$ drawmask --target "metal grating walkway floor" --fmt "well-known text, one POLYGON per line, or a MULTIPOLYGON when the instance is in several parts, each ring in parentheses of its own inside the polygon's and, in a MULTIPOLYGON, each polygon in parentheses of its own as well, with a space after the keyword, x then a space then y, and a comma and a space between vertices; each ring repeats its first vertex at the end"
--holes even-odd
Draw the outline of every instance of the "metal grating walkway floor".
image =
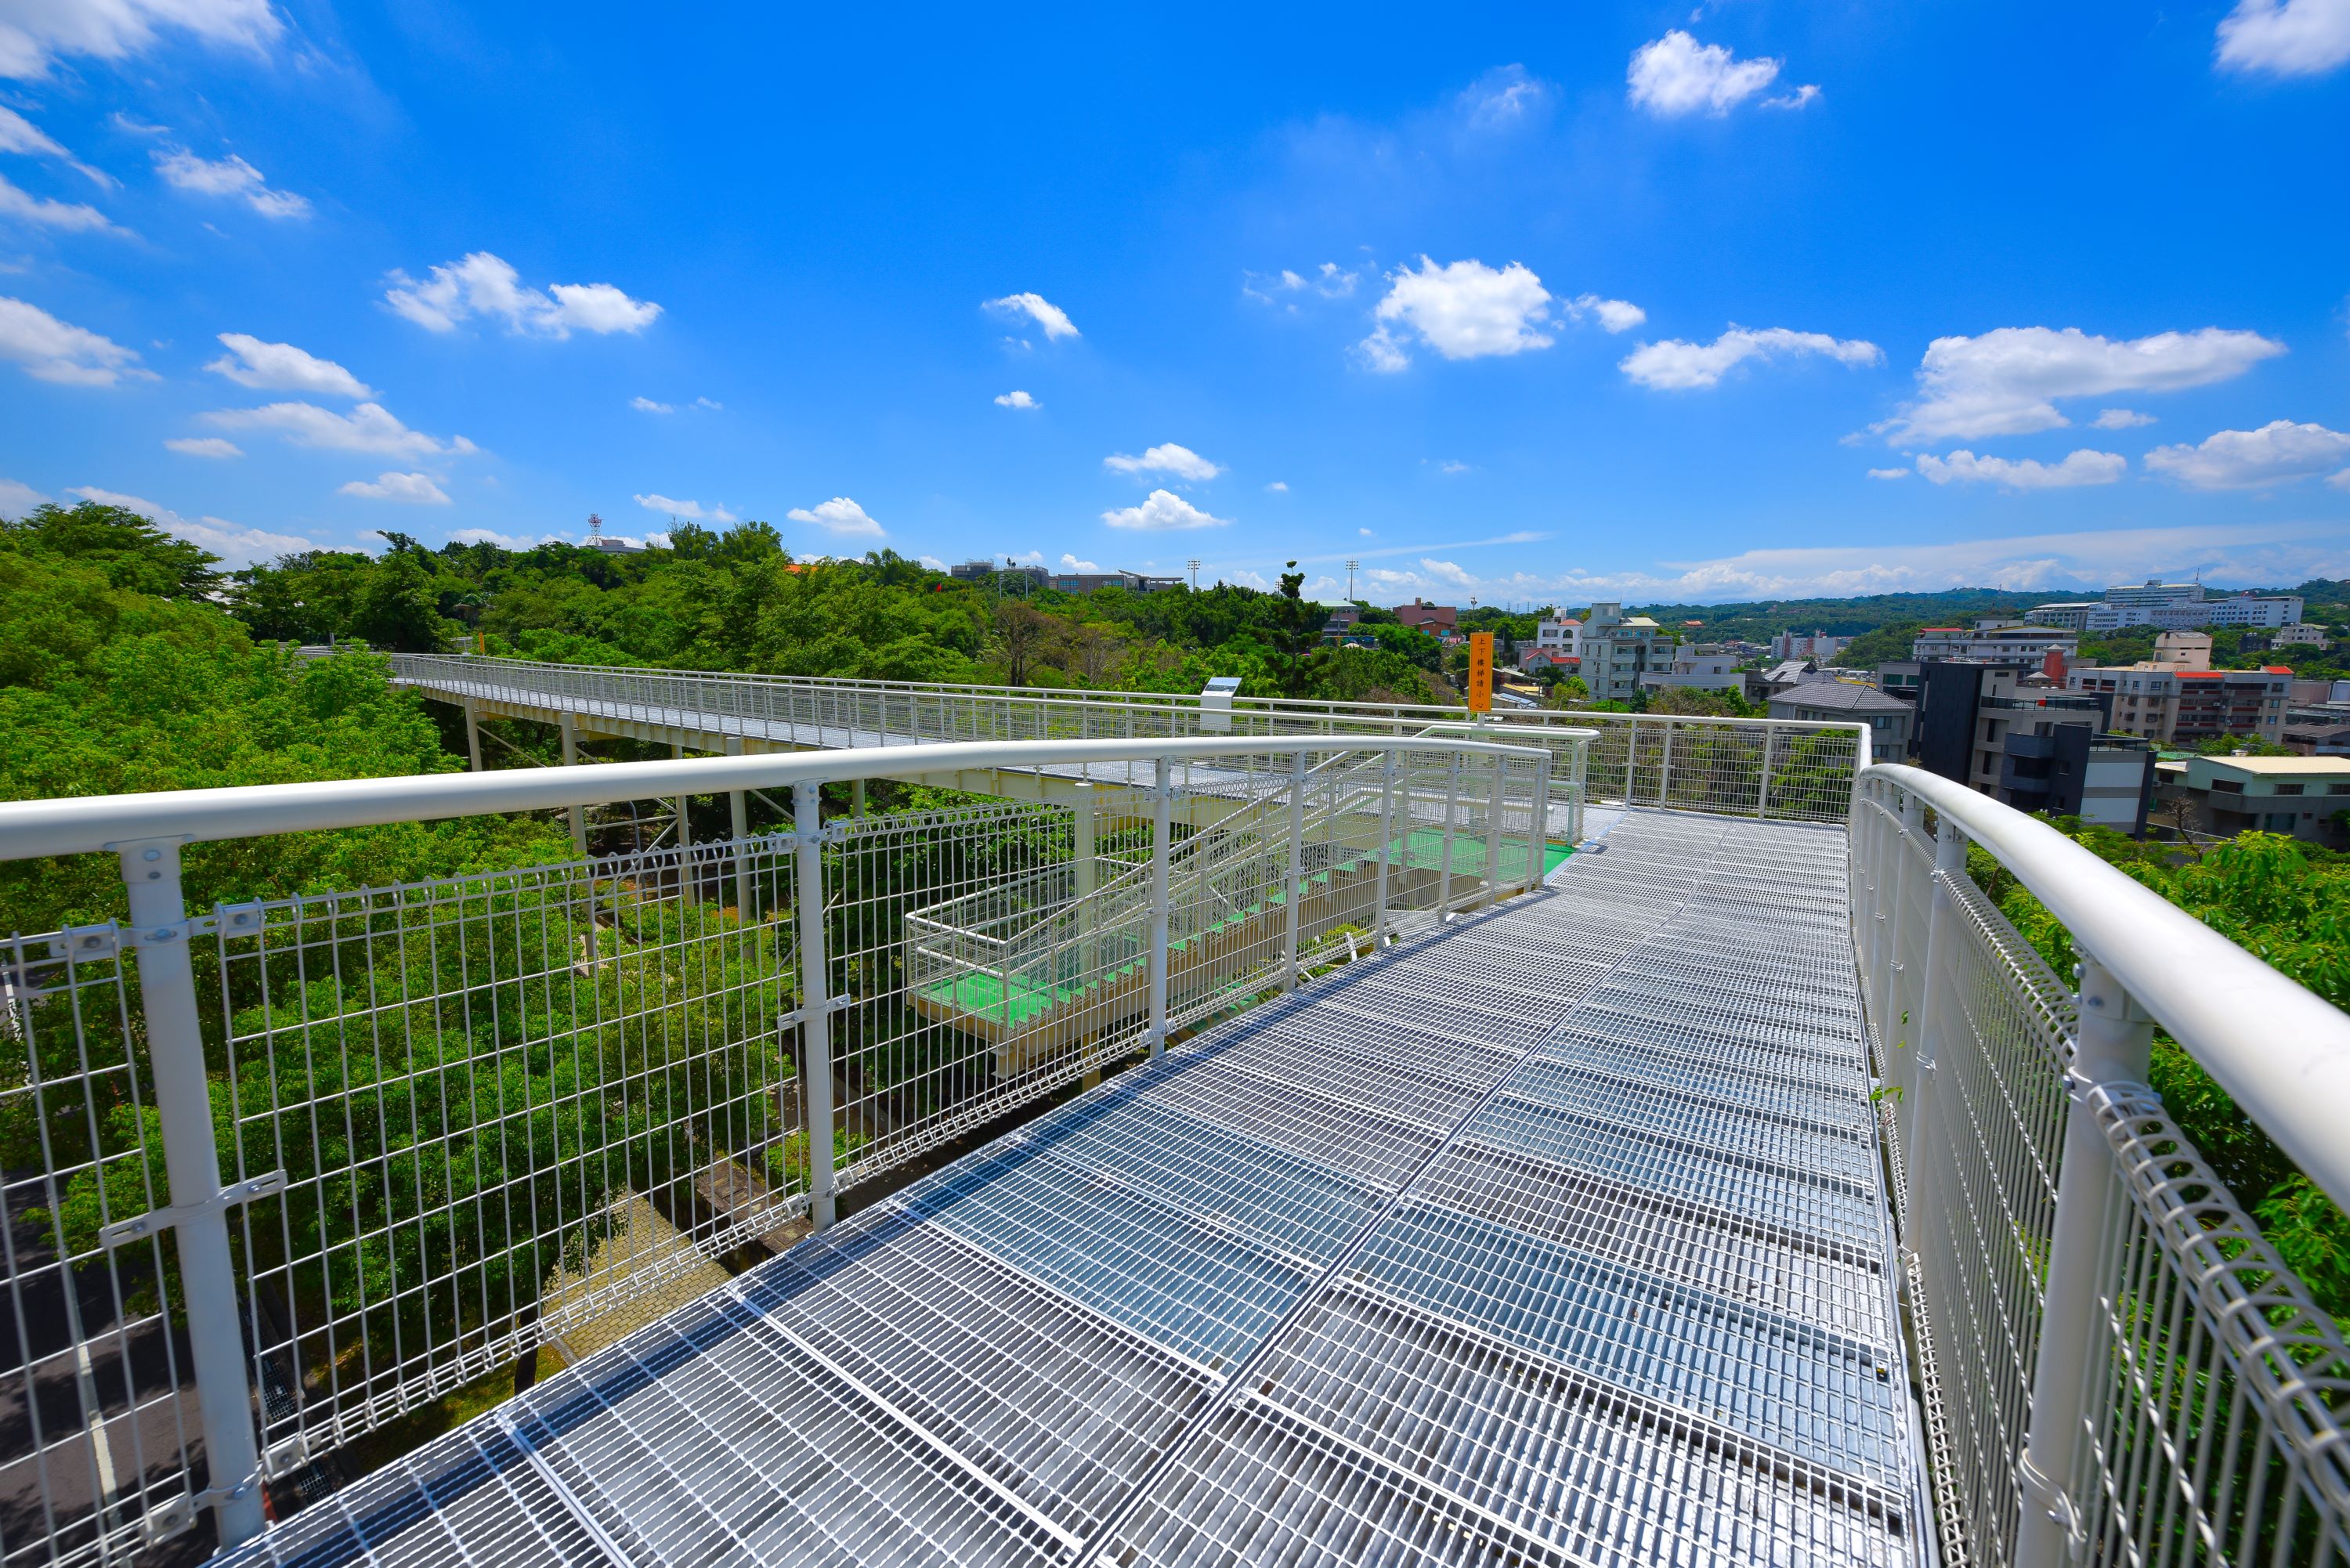
POLYGON ((1841 829, 1636 813, 1552 876, 1549 890, 1347 968, 1052 1112, 288 1521, 234 1555, 238 1563, 792 1563, 1899 1564, 1920 1563, 1918 1483, 1846 919, 1841 829))

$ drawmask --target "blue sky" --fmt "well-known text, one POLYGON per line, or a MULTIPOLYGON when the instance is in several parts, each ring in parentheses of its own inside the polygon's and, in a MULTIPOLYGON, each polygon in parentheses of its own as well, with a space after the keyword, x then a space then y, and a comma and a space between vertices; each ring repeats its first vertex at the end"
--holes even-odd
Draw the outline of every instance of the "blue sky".
POLYGON ((512 540, 660 533, 675 515, 770 520, 800 554, 1008 555, 1267 582, 1291 556, 1378 599, 1732 598, 1987 584, 2023 588, 2195 572, 2221 584, 2350 572, 2350 0, 2227 0, 2176 6, 1722 3, 1469 14, 1202 7, 917 13, 908 8, 574 8, 251 0, 0 0, 0 503, 122 496, 237 561, 300 546, 379 546, 373 530, 512 540))

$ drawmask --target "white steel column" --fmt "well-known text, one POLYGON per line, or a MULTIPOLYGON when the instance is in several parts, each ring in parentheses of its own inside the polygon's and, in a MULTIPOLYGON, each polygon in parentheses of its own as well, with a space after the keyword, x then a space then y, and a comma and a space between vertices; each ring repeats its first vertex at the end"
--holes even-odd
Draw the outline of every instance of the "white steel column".
POLYGON ((1149 1054, 1154 1060, 1164 1054, 1170 960, 1169 892, 1171 844, 1172 761, 1164 755, 1157 760, 1155 774, 1152 857, 1150 886, 1151 913, 1149 962, 1149 1054))
POLYGON ((484 771, 478 709, 474 700, 468 696, 464 701, 463 707, 470 765, 470 771, 477 773, 484 771))
POLYGON ((200 1397, 210 1491, 223 1546, 233 1546, 260 1532, 264 1523, 258 1459, 217 1140, 207 1077, 180 871, 180 839, 130 841, 115 846, 126 886, 156 1106, 163 1144, 194 1375, 200 1397))
POLYGON ((1454 836, 1461 770, 1461 753, 1456 751, 1451 754, 1448 769, 1447 788, 1440 858, 1439 897, 1435 908, 1435 921, 1440 927, 1449 917, 1451 884, 1454 836))
POLYGON ((1760 818, 1767 816, 1775 746, 1775 730, 1767 727, 1764 732, 1763 746, 1756 816, 1760 818))
POLYGON ((1376 883, 1376 913, 1370 941, 1375 951, 1388 936, 1390 888, 1390 864, 1394 857, 1393 808, 1398 765, 1397 753, 1389 749, 1383 756, 1381 777, 1382 787, 1379 828, 1380 838, 1376 883))
POLYGON ((1658 794, 1659 807, 1669 805, 1669 784, 1673 757, 1674 739, 1679 724, 1669 717, 1665 722, 1659 788, 1658 794))
POLYGON ((1489 794, 1487 828, 1485 837, 1485 876, 1488 907, 1498 904, 1503 896, 1501 870, 1501 855, 1503 841, 1503 818, 1506 772, 1503 758, 1496 755, 1491 758, 1492 779, 1489 794))
MULTIPOLYGON (((738 919, 747 925, 757 919, 754 905, 754 880, 749 865, 747 796, 745 791, 728 791, 731 835, 735 846, 734 857, 738 919)), ((727 748, 729 754, 743 755, 744 744, 741 736, 729 737, 727 748)))
POLYGON ((2153 1020, 2094 957, 2084 955, 2077 997, 2078 1023, 2047 1272, 2024 1447, 2016 1469, 2024 1499, 2013 1563, 2016 1568, 2054 1568, 2067 1561, 2074 1516, 2073 1460, 2089 1398, 2090 1356, 2099 1304, 2105 1232, 2118 1193, 2111 1146, 2085 1101, 2091 1088, 2117 1081, 2143 1084, 2149 1074, 2153 1020))
POLYGON ((1909 1212, 1904 1216, 1903 1234, 1908 1237, 1921 1224, 1933 1223, 1932 1158, 1938 1090, 1933 1076, 1943 1039, 1961 1024, 1956 974, 1956 951, 1965 938, 1960 928, 1952 879, 1966 875, 1966 840, 1955 823, 1945 817, 1938 823, 1925 961, 1917 1012, 1911 1022, 1913 1067, 1908 1086, 1910 1137, 1905 1157, 1909 1212))
MULTIPOLYGON (((567 708, 560 716, 563 765, 567 766, 578 765, 579 761, 578 738, 576 716, 567 708)), ((574 805, 568 808, 568 821, 576 855, 582 859, 588 858, 584 806, 574 805)))
MULTIPOLYGON (((677 828, 677 844, 681 850, 690 848, 691 844, 689 809, 690 796, 681 794, 676 797, 675 807, 677 828)), ((682 760, 685 754, 685 747, 681 743, 672 743, 672 758, 682 760)))
POLYGON ((1529 801, 1528 862, 1525 890, 1532 893, 1542 886, 1546 869, 1551 782, 1554 757, 1546 750, 1537 768, 1532 796, 1529 801))
POLYGON ((1298 983, 1298 959, 1304 896, 1304 858, 1305 753, 1300 750, 1293 757, 1289 792, 1288 850, 1284 883, 1287 908, 1284 936, 1283 990, 1294 991, 1298 983))
POLYGON ((805 783, 794 785, 798 906, 797 934, 801 955, 802 1098, 806 1116, 809 1146, 811 1216, 816 1229, 828 1228, 835 1220, 832 1067, 829 1036, 830 1002, 823 888, 820 785, 805 783))

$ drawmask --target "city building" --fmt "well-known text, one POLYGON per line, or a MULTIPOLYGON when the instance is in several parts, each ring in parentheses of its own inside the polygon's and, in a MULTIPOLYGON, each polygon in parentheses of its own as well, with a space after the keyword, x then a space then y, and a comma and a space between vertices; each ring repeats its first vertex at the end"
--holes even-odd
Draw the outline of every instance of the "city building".
POLYGON ((2143 831, 2156 778, 2154 748, 2141 736, 2114 733, 2109 701, 2103 694, 2068 693, 2026 683, 2033 677, 2013 666, 1939 660, 1922 666, 1913 757, 1917 764, 2022 810, 2075 815, 2133 836, 2143 831))
POLYGON ((1922 665, 1918 659, 1885 661, 1877 666, 1876 683, 1880 691, 1913 704, 1918 700, 1922 665))
POLYGON ((2109 702, 2110 722, 2116 730, 2144 736, 2162 745, 2186 745, 2224 735, 2240 735, 2280 742, 2293 673, 2286 667, 2273 666, 2253 670, 2199 670, 2172 668, 2148 660, 2125 666, 2080 666, 2067 672, 2066 691, 2102 697, 2109 702))
POLYGON ((2212 639, 2209 634, 2198 631, 2172 630, 2158 634, 2151 662, 2160 667, 2185 671, 2208 671, 2211 667, 2212 639))
POLYGON ((1430 605, 1417 597, 1411 604, 1394 607, 1393 612, 1403 626, 1436 634, 1457 628, 1458 607, 1430 605))
POLYGON ((1851 637, 1834 637, 1817 631, 1808 634, 1783 633, 1773 638, 1769 646, 1770 656, 1775 659, 1809 659, 1824 661, 1833 659, 1854 640, 1851 637))
POLYGON ((1973 628, 1923 628, 1912 642, 1912 659, 1922 661, 1939 659, 1975 659, 2030 666, 2041 665, 2051 649, 2062 653, 2068 660, 2077 653, 2078 633, 2063 628, 2008 621, 1997 621, 1973 628))
POLYGON ((1914 713, 1910 704, 1887 695, 1874 687, 1832 678, 1801 682, 1769 699, 1768 712, 1771 719, 1868 724, 1874 758, 1884 761, 1901 761, 1907 757, 1914 713))
POLYGON ((1660 626, 1649 617, 1624 617, 1620 602, 1597 602, 1581 620, 1549 616, 1537 625, 1536 649, 1562 653, 1578 659, 1577 670, 1594 700, 1627 700, 1639 689, 1642 675, 1653 666, 1664 669, 1676 644, 1659 640, 1660 626))
POLYGON ((1555 670, 1563 675, 1576 674, 1580 661, 1578 657, 1552 649, 1530 646, 1520 649, 1518 666, 1522 671, 1531 674, 1545 670, 1555 670))
POLYGON ((2296 753, 2306 756, 2350 756, 2350 714, 2315 717, 2290 715, 2281 733, 2281 743, 2296 753))
POLYGON ((2284 834, 2331 847, 2340 847, 2346 838, 2341 815, 2350 808, 2350 757, 2335 755, 2279 756, 2227 755, 2187 758, 2182 767, 2174 764, 2160 793, 2164 805, 2174 810, 2184 806, 2185 826, 2196 831, 2227 837, 2248 830, 2284 834))
MULTIPOLYGON (((1717 645, 1683 644, 1670 649, 1669 663, 1643 671, 1638 684, 1652 691, 1670 686, 1707 691, 1742 691, 1746 677, 1738 670, 1739 657, 1717 645)), ((1661 657, 1665 649, 1661 645, 1658 651, 1661 657)))
POLYGON ((2276 648, 2301 646, 2323 650, 2330 646, 2328 637, 2322 627, 2297 622, 2278 628, 2271 638, 2271 646, 2276 648))
POLYGON ((2260 596, 2248 591, 2210 598, 2199 583, 2175 584, 2151 579, 2143 585, 2110 587, 2101 601, 2059 601, 2034 607, 2024 618, 2035 624, 2080 631, 2105 632, 2137 625, 2182 629, 2210 626, 2278 628, 2300 623, 2304 601, 2298 596, 2260 596))
POLYGON ((2025 613, 2024 619, 2031 623, 2075 631, 2085 631, 2090 615, 2102 607, 2102 601, 2062 601, 2035 606, 2025 613))
POLYGON ((1179 576, 1156 576, 1123 569, 1102 573, 1065 573, 1044 575, 1039 568, 1027 568, 1037 575, 1037 579, 1064 593, 1090 593, 1103 587, 1117 587, 1132 593, 1144 594, 1168 590, 1183 586, 1183 579, 1179 576))

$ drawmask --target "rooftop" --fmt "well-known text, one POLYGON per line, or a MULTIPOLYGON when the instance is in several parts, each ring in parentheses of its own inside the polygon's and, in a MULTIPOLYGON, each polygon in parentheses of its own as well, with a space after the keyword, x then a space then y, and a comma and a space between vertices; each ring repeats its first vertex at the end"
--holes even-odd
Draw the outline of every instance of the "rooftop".
POLYGON ((1841 680, 1808 681, 1771 698, 1772 705, 1840 711, 1860 714, 1884 712, 1914 712, 1911 704, 1887 695, 1876 688, 1841 680))

